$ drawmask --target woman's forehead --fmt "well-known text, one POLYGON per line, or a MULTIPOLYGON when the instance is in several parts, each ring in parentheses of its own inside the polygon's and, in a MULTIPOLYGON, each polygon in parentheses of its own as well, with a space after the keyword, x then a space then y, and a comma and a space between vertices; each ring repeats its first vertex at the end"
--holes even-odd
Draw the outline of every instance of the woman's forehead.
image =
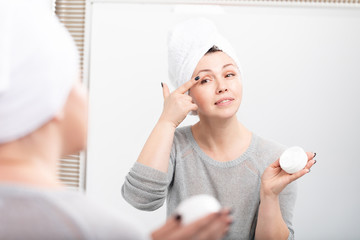
POLYGON ((200 60, 198 64, 195 69, 195 72, 205 70, 211 70, 209 71, 226 68, 236 67, 236 64, 234 60, 225 53, 220 51, 218 52, 210 53, 203 56, 200 60))

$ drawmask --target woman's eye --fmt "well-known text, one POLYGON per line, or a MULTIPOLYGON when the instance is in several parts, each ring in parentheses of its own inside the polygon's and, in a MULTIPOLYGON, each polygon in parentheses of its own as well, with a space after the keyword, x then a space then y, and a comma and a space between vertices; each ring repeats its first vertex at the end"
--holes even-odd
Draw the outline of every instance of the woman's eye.
POLYGON ((225 77, 227 78, 235 76, 235 74, 231 73, 227 74, 225 77))
POLYGON ((201 82, 201 84, 204 84, 210 81, 209 79, 203 79, 201 82))

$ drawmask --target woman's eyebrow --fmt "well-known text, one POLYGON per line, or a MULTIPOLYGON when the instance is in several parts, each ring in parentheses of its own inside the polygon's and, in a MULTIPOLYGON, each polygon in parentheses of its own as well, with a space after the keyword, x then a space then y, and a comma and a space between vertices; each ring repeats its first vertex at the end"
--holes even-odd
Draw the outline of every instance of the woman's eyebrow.
POLYGON ((204 70, 200 70, 196 75, 199 75, 199 73, 204 72, 212 72, 212 70, 210 69, 202 69, 204 70))
MULTIPOLYGON (((199 71, 196 75, 199 75, 199 73, 204 72, 212 72, 212 70, 210 69, 203 69, 199 71)), ((226 64, 222 67, 225 68, 229 66, 234 66, 234 64, 230 63, 228 64, 226 64)))
POLYGON ((226 64, 222 67, 225 68, 229 66, 234 66, 234 64, 230 63, 228 64, 226 64))

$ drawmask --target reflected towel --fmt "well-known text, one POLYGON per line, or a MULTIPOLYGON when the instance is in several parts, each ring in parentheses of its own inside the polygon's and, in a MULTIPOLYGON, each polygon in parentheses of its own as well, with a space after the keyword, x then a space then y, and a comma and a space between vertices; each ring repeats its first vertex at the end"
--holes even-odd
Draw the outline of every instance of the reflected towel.
POLYGON ((240 70, 241 78, 243 73, 241 69, 239 61, 234 50, 231 45, 218 31, 215 25, 210 20, 202 18, 196 18, 188 20, 177 25, 169 32, 168 39, 168 67, 170 82, 177 88, 190 79, 199 61, 209 49, 215 45, 216 46, 232 58, 235 62, 240 70))

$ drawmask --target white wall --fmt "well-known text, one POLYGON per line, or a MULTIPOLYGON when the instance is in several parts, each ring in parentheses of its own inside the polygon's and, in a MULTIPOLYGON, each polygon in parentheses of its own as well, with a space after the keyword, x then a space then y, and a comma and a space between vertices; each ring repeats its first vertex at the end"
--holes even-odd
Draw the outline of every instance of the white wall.
MULTIPOLYGON (((121 187, 125 176, 135 161, 146 139, 162 110, 162 94, 160 81, 168 82, 167 71, 166 40, 168 28, 178 21, 196 16, 204 16, 214 20, 220 30, 233 44, 243 65, 245 74, 243 102, 239 112, 239 119, 249 128, 261 136, 274 139, 289 146, 300 145, 308 151, 318 152, 317 162, 310 174, 299 180, 299 192, 294 219, 296 239, 360 239, 360 193, 359 157, 360 141, 360 93, 360 9, 332 8, 230 7, 200 8, 195 5, 188 6, 110 3, 95 2, 91 5, 90 62, 89 66, 90 106, 89 143, 87 155, 87 194, 137 219, 148 232, 165 220, 165 208, 150 213, 138 211, 125 202, 121 196, 121 187)), ((183 124, 191 124, 196 121, 196 117, 188 117, 183 124)))

